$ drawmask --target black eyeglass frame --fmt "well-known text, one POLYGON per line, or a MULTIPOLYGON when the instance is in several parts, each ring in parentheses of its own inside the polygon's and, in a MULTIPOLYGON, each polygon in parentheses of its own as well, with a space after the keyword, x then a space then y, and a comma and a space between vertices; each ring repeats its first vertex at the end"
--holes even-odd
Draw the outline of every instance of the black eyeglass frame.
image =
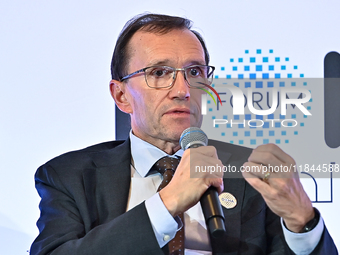
POLYGON ((122 82, 126 80, 131 78, 137 74, 142 73, 143 71, 145 79, 145 80, 149 88, 168 88, 172 86, 177 76, 177 72, 180 71, 181 71, 184 73, 184 77, 190 87, 198 87, 196 86, 191 85, 186 76, 186 70, 195 67, 207 67, 212 69, 207 76, 208 77, 209 77, 214 74, 215 68, 214 66, 206 65, 192 65, 187 67, 181 68, 175 68, 167 66, 157 65, 155 66, 151 66, 143 68, 125 76, 122 78, 120 78, 121 83, 122 82), (163 87, 152 87, 148 84, 145 71, 146 70, 150 68, 154 68, 156 67, 160 67, 169 68, 173 70, 173 80, 170 85, 163 87))

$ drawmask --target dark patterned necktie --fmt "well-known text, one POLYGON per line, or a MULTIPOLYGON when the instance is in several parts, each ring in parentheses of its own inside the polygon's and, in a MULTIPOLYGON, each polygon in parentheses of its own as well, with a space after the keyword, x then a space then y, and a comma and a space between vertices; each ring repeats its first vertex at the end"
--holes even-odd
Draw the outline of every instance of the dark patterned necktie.
MULTIPOLYGON (((157 191, 158 192, 166 186, 171 180, 178 165, 180 160, 176 158, 165 156, 157 161, 153 167, 153 169, 157 170, 159 172, 163 175, 163 179, 157 191)), ((178 231, 177 232, 174 238, 168 244, 170 255, 184 255, 184 216, 182 212, 181 214, 177 215, 181 218, 183 225, 183 227, 178 231)))

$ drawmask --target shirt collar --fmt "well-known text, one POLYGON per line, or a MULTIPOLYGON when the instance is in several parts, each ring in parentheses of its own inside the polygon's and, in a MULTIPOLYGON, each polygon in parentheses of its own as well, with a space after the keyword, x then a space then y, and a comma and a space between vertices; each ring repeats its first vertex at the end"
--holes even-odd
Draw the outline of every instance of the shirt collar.
POLYGON ((165 156, 169 156, 171 157, 178 156, 182 157, 184 151, 181 149, 177 151, 174 155, 169 155, 163 151, 151 144, 137 137, 133 134, 131 129, 129 136, 130 136, 131 155, 134 163, 135 169, 141 177, 145 177, 149 171, 156 161, 165 156))

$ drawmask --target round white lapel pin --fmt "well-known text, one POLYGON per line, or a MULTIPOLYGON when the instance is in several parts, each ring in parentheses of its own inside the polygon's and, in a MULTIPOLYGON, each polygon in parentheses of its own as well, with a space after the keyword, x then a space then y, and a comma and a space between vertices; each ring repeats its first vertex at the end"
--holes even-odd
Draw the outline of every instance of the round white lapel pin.
POLYGON ((237 204, 237 200, 236 199, 232 194, 227 192, 224 192, 219 195, 219 198, 221 205, 228 209, 230 209, 234 208, 237 204))

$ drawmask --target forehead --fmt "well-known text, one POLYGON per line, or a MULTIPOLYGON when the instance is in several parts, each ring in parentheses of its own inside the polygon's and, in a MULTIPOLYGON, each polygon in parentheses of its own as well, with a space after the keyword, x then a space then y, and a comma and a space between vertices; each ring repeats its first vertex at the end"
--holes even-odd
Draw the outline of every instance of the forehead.
POLYGON ((128 46, 130 58, 129 59, 128 69, 131 71, 135 71, 144 67, 159 64, 166 65, 170 65, 174 67, 178 67, 187 66, 191 64, 205 64, 205 57, 203 48, 196 35, 187 29, 175 29, 165 33, 154 33, 141 30, 136 32, 131 39, 128 46))

